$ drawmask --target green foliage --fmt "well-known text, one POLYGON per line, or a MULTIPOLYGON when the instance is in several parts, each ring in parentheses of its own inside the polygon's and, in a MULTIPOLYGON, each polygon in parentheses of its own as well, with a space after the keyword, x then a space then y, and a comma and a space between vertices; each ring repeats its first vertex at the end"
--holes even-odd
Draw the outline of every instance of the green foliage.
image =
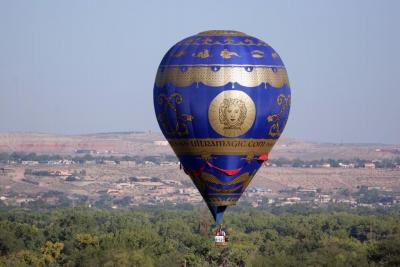
POLYGON ((370 261, 376 262, 382 266, 400 266, 400 235, 399 234, 388 237, 390 238, 385 239, 380 242, 376 242, 369 251, 369 257, 370 261))
MULTIPOLYGON (((0 266, 183 266, 263 266, 400 266, 400 215, 398 211, 384 214, 358 214, 346 212, 335 212, 317 211, 305 213, 282 213, 278 215, 264 211, 243 209, 231 212, 226 215, 225 222, 230 238, 229 246, 221 249, 214 246, 211 226, 207 237, 199 232, 199 210, 182 210, 140 209, 128 211, 76 208, 74 209, 53 209, 45 211, 35 211, 23 209, 0 209, 0 266)), ((207 221, 212 225, 210 216, 207 221)))
POLYGON ((62 249, 63 251, 64 245, 62 242, 56 242, 54 243, 50 241, 47 241, 41 250, 43 256, 44 262, 48 265, 53 264, 56 260, 60 258, 61 254, 62 249))

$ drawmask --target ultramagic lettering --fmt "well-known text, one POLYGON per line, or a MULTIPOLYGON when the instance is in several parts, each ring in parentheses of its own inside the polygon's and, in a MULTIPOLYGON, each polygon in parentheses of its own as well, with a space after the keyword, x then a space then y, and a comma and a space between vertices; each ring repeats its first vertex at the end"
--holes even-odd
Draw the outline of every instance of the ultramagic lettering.
POLYGON ((255 141, 243 140, 203 140, 196 139, 192 140, 170 140, 171 146, 172 144, 176 145, 181 146, 202 147, 234 147, 232 148, 241 147, 263 147, 269 144, 270 143, 266 140, 255 141))

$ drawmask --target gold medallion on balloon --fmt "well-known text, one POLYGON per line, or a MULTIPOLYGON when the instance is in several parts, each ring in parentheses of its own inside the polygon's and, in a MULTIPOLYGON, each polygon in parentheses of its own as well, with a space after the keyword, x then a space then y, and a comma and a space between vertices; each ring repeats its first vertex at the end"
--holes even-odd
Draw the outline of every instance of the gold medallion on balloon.
POLYGON ((228 137, 236 137, 245 134, 252 126, 254 122, 256 112, 255 105, 250 96, 243 92, 238 90, 229 90, 219 93, 212 101, 208 110, 208 119, 213 129, 220 135, 228 137))

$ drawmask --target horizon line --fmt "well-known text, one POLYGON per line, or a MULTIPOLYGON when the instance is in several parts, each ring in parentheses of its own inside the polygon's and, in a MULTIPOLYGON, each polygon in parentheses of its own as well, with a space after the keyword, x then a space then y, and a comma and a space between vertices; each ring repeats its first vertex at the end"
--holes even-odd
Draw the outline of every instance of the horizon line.
MULTIPOLYGON (((146 130, 133 130, 129 131, 114 131, 106 132, 102 131, 98 132, 78 133, 67 133, 51 132, 29 131, 0 131, 0 135, 3 134, 40 134, 66 136, 80 136, 95 135, 118 134, 149 134, 153 133, 162 135, 162 131, 146 130)), ((384 145, 386 146, 390 145, 395 146, 400 145, 400 143, 388 143, 366 142, 343 142, 321 141, 317 141, 290 136, 283 135, 282 138, 292 139, 309 143, 323 144, 342 145, 384 145)), ((278 137, 278 142, 280 139, 278 137)), ((161 137, 165 138, 164 136, 161 137)))

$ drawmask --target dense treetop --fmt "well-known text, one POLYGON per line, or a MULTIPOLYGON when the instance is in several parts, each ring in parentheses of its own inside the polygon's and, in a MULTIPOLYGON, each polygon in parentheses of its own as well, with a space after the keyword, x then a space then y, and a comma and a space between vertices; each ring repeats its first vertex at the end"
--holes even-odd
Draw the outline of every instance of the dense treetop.
POLYGON ((187 266, 400 266, 400 214, 396 211, 379 214, 359 214, 347 212, 335 212, 319 211, 303 213, 299 212, 284 212, 280 215, 260 210, 249 211, 243 210, 230 212, 225 219, 226 229, 230 237, 230 245, 226 248, 215 248, 212 238, 213 225, 209 217, 204 215, 201 209, 177 210, 148 209, 126 210, 101 210, 82 208, 39 211, 23 209, 4 209, 0 213, 0 266, 182 266, 185 262, 187 266), (200 221, 210 224, 206 231, 200 227, 200 221))

